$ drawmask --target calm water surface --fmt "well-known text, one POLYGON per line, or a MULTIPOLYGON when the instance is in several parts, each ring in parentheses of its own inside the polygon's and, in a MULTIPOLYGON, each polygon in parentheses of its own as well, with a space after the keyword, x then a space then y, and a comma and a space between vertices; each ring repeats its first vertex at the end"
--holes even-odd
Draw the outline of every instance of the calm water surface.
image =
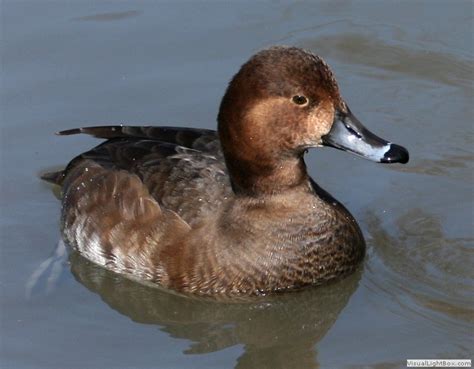
POLYGON ((1 172, 0 363, 2 368, 373 368, 403 368, 407 358, 472 358, 474 345, 473 190, 473 4, 467 1, 357 2, 176 2, 1 1, 1 172), (186 298, 141 285, 94 266, 75 254, 62 254, 57 245, 59 238, 59 204, 51 188, 37 178, 41 171, 62 166, 74 156, 97 142, 88 137, 54 137, 53 131, 85 125, 115 123, 173 125, 214 128, 218 105, 231 75, 256 50, 276 43, 302 46, 322 55, 334 69, 344 96, 359 119, 373 131, 410 149, 411 161, 407 166, 382 166, 329 148, 310 151, 306 161, 314 178, 352 211, 363 229, 369 248, 363 269, 351 277, 328 286, 248 303, 225 304, 186 298))

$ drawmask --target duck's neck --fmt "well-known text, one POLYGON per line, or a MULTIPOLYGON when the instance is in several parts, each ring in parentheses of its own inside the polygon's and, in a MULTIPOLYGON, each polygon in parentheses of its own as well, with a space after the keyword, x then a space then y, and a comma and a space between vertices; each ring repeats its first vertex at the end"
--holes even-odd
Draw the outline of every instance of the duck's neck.
POLYGON ((226 162, 234 192, 238 195, 256 197, 283 193, 301 188, 309 188, 310 179, 307 173, 306 166, 302 156, 286 158, 277 160, 263 157, 258 160, 254 160, 250 161, 235 157, 230 154, 226 156, 226 162))
POLYGON ((310 187, 309 178, 303 158, 303 152, 294 148, 294 134, 288 133, 291 126, 287 121, 283 108, 288 102, 284 99, 277 97, 270 99, 261 98, 252 86, 242 82, 237 74, 231 83, 221 103, 218 118, 218 132, 223 153, 233 189, 236 195, 256 197, 281 193, 300 187, 310 187), (256 104, 255 100, 264 99, 256 104), (287 133, 282 135, 281 130, 287 133), (283 112, 278 113, 279 109, 283 112))

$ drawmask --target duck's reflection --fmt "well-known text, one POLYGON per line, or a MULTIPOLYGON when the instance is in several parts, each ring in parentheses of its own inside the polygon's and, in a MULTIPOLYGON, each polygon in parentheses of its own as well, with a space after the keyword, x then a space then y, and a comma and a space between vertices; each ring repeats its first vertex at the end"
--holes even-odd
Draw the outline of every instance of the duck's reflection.
POLYGON ((217 351, 238 344, 244 345, 244 352, 237 360, 236 368, 315 368, 319 366, 316 355, 316 343, 321 340, 331 327, 355 290, 361 275, 360 271, 342 281, 318 288, 314 288, 299 292, 239 303, 225 303, 182 296, 144 285, 108 271, 91 263, 76 253, 71 253, 70 258, 72 272, 76 279, 90 290, 98 294, 110 307, 140 323, 157 325, 172 337, 186 339, 191 343, 185 354, 199 354, 217 351))

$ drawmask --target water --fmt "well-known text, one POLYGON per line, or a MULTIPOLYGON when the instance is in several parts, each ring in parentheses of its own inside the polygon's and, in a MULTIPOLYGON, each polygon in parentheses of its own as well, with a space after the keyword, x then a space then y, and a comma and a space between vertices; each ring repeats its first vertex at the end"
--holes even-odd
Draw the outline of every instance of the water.
POLYGON ((404 368, 407 358, 472 358, 474 345, 473 200, 473 4, 467 1, 363 2, 174 2, 2 1, 1 10, 1 243, 1 326, 1 368, 363 368, 404 368), (185 298, 141 285, 95 267, 77 255, 62 255, 57 248, 59 205, 51 188, 38 179, 39 172, 63 166, 70 158, 97 142, 88 137, 54 137, 55 131, 84 125, 114 123, 177 125, 214 128, 218 105, 231 75, 256 50, 274 44, 305 46, 324 57, 335 71, 344 97, 357 117, 376 134, 408 147, 412 158, 408 165, 382 166, 330 149, 311 150, 306 160, 314 179, 349 208, 363 229, 369 248, 363 268, 350 278, 328 286, 249 303, 226 304, 185 298))

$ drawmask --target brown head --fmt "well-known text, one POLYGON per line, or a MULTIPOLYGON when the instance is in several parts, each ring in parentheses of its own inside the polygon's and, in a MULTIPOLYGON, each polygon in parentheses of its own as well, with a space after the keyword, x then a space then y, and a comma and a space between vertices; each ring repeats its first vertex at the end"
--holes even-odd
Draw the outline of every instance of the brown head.
MULTIPOLYGON (((341 121, 350 134, 360 135, 369 134, 369 139, 383 154, 392 149, 389 143, 380 139, 368 131, 353 117, 341 96, 334 76, 327 64, 320 58, 307 51, 293 47, 272 47, 258 53, 245 63, 231 81, 222 101, 218 117, 218 129, 221 143, 234 190, 238 194, 257 196, 261 194, 276 193, 303 184, 308 178, 303 159, 304 151, 309 148, 326 145, 342 148, 331 135, 331 131, 336 129, 336 122, 341 121)), ((366 154, 360 150, 344 147, 346 149, 360 155, 366 154)), ((404 161, 390 158, 387 162, 404 161)), ((336 136, 343 135, 338 129, 336 136)), ((379 161, 384 161, 382 155, 379 161)))

